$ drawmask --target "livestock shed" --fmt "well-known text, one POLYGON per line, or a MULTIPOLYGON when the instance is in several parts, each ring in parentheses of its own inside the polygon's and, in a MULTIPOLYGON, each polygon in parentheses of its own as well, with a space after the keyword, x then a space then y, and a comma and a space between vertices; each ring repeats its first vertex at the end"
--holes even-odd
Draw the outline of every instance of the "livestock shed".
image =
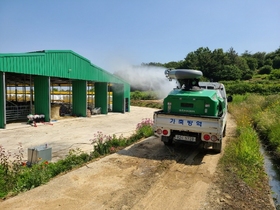
POLYGON ((45 123, 52 120, 51 112, 52 108, 55 104, 60 107, 59 113, 62 115, 68 114, 72 116, 86 117, 89 114, 106 114, 109 112, 119 112, 124 113, 130 111, 130 85, 122 79, 112 74, 93 64, 87 59, 76 53, 70 50, 45 50, 36 52, 20 53, 7 53, 9 54, 0 53, 0 128, 5 128, 7 123, 23 120, 27 120, 27 115, 31 114, 43 116, 45 123), (63 111, 62 107, 66 108, 68 112, 63 111))

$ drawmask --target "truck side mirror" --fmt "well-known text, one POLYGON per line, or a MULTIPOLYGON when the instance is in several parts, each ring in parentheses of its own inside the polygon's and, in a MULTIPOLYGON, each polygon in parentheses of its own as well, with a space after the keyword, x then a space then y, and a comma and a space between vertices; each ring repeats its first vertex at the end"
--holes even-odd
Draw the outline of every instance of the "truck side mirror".
POLYGON ((232 102, 233 101, 233 97, 232 96, 228 96, 227 98, 227 102, 232 102))

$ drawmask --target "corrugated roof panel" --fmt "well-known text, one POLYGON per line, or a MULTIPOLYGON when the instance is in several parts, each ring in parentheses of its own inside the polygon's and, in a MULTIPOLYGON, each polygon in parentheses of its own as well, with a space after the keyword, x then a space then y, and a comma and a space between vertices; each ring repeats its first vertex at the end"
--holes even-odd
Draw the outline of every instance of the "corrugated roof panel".
POLYGON ((106 71, 92 64, 91 64, 89 60, 72 51, 68 50, 48 50, 46 51, 41 51, 25 53, 0 54, 0 71, 27 74, 37 75, 41 75, 53 77, 59 77, 64 78, 85 80, 92 81, 108 82, 119 83, 126 83, 125 81, 106 71))

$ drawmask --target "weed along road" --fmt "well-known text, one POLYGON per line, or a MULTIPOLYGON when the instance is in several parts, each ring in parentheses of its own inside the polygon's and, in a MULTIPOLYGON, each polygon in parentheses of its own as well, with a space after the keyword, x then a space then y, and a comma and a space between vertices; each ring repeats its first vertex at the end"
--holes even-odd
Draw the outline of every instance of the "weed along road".
MULTIPOLYGON (((157 137, 149 137, 118 152, 96 160, 80 168, 55 178, 46 184, 0 202, 0 210, 13 209, 121 209, 154 209, 214 209, 210 201, 217 198, 215 192, 211 191, 212 187, 212 181, 218 161, 222 154, 215 154, 210 150, 204 150, 199 146, 192 146, 176 145, 168 148, 157 137)), ((45 125, 43 126, 12 129, 1 131, 1 143, 12 146, 11 140, 18 142, 19 138, 9 140, 7 136, 11 134, 11 138, 19 137, 19 130, 25 138, 31 133, 42 129, 53 137, 50 143, 54 148, 54 153, 59 156, 74 143, 81 143, 89 140, 95 131, 101 131, 105 134, 123 133, 132 123, 134 131, 138 122, 143 118, 151 118, 154 110, 149 108, 132 107, 131 113, 110 115, 99 118, 108 121, 96 126, 91 123, 68 121, 57 123, 53 127, 45 125), (56 134, 52 128, 59 129, 56 134), (57 145, 60 149, 55 149, 57 145), (68 135, 65 139, 64 135, 68 135)), ((234 133, 235 127, 234 121, 230 115, 227 127, 227 135, 224 139, 224 145, 234 133)), ((23 145, 29 146, 33 143, 24 138, 23 145)), ((46 143, 40 137, 37 143, 46 143)), ((77 146, 85 146, 81 149, 91 149, 86 146, 81 144, 77 146)))

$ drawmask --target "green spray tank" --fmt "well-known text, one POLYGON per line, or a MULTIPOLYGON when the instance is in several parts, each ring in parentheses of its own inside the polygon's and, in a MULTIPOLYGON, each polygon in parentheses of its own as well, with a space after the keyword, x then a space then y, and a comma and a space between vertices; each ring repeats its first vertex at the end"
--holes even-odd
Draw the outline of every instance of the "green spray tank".
POLYGON ((226 104, 226 100, 222 97, 221 92, 223 85, 219 83, 215 83, 215 85, 213 85, 213 89, 206 89, 199 86, 199 81, 203 74, 201 71, 190 69, 175 69, 173 70, 169 69, 165 71, 166 77, 170 80, 174 79, 178 82, 178 87, 172 90, 164 100, 163 103, 163 112, 171 114, 180 115, 208 116, 217 117, 221 116, 225 110, 226 104))

